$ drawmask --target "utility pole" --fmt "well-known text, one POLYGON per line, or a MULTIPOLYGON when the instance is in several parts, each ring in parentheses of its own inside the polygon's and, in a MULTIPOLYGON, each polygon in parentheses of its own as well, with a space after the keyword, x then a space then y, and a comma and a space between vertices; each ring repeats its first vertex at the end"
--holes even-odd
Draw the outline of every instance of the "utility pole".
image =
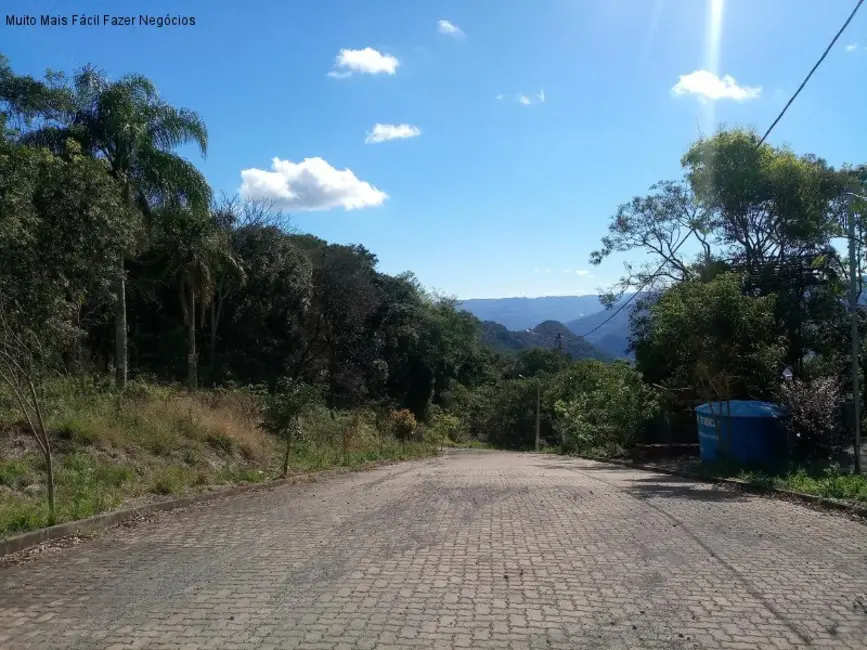
POLYGON ((860 398, 859 381, 859 338, 857 305, 858 297, 858 286, 860 279, 858 275, 855 218, 853 203, 854 198, 864 198, 847 191, 847 205, 849 252, 850 291, 850 313, 852 356, 852 381, 853 405, 855 474, 861 474, 860 398))
POLYGON ((541 400, 541 381, 537 376, 536 381, 537 392, 536 395, 536 410, 535 443, 535 450, 537 453, 540 449, 540 422, 541 400))

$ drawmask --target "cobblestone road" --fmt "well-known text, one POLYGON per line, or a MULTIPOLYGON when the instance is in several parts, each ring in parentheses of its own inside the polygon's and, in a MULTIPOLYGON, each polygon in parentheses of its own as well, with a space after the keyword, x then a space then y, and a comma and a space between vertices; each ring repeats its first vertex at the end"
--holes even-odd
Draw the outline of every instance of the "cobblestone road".
POLYGON ((556 457, 488 452, 458 452, 443 457, 233 498, 114 532, 69 550, 0 571, 0 648, 299 648, 331 650, 347 648, 725 648, 732 649, 816 647, 867 648, 867 525, 793 504, 739 494, 666 476, 556 457))

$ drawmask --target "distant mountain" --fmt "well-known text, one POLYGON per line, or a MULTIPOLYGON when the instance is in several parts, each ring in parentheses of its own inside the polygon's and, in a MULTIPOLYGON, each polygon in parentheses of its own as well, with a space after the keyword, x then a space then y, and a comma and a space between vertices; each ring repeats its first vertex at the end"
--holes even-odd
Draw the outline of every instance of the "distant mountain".
MULTIPOLYGON (((583 335, 587 341, 602 351, 616 358, 631 358, 632 355, 627 352, 630 329, 630 315, 633 311, 637 297, 618 313, 614 314, 623 302, 618 302, 610 309, 604 309, 595 313, 567 322, 566 327, 576 335, 583 335), (610 322, 604 322, 610 318, 610 322)), ((622 300, 629 299, 626 295, 622 300)))
POLYGON ((605 361, 611 361, 613 357, 573 333, 562 323, 548 320, 529 330, 511 331, 501 324, 490 321, 482 321, 482 332, 481 337, 483 342, 498 351, 517 351, 537 347, 556 349, 557 334, 562 335, 564 352, 568 353, 574 360, 590 358, 605 361))
POLYGON ((483 321, 492 321, 503 325, 510 330, 522 330, 533 327, 548 320, 564 323, 603 310, 596 294, 579 296, 555 296, 532 298, 472 299, 458 303, 458 307, 471 313, 483 321))

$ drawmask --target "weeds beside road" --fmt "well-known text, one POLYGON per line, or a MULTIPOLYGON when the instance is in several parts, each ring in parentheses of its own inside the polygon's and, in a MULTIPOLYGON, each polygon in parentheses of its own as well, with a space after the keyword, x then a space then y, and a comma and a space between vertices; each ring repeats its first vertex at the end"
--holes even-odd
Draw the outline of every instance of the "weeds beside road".
MULTIPOLYGON (((867 475, 857 475, 834 464, 794 464, 777 471, 749 469, 725 463, 707 464, 694 457, 680 457, 649 460, 635 457, 621 448, 598 448, 574 454, 580 457, 632 461, 645 465, 693 476, 697 475, 713 478, 733 479, 748 484, 766 488, 800 493, 819 497, 846 501, 867 506, 867 475)), ((553 447, 545 450, 550 453, 559 453, 559 449, 553 447)))
MULTIPOLYGON (((224 390, 189 393, 175 388, 134 381, 124 395, 73 380, 57 380, 46 387, 44 403, 53 446, 57 504, 55 521, 51 523, 45 498, 45 461, 31 437, 22 431, 13 411, 0 404, 0 538, 57 523, 79 519, 156 499, 214 489, 219 486, 260 482, 276 478, 282 470, 281 443, 260 428, 260 403, 256 396, 245 390, 224 390)), ((290 459, 290 472, 308 472, 334 467, 357 467, 372 461, 409 459, 434 454, 438 446, 422 441, 399 441, 378 426, 371 412, 344 413, 319 409, 303 417, 303 430, 290 459)))

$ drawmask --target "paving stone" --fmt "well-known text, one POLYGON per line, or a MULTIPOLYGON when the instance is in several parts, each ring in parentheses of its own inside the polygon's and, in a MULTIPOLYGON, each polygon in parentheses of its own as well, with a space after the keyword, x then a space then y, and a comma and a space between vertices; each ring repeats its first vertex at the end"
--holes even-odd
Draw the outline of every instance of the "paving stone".
POLYGON ((840 516, 668 476, 554 456, 462 451, 442 457, 235 497, 170 514, 131 528, 114 530, 98 539, 0 571, 0 647, 5 648, 235 648, 239 649, 448 648, 599 648, 710 649, 867 648, 867 526, 840 516))

